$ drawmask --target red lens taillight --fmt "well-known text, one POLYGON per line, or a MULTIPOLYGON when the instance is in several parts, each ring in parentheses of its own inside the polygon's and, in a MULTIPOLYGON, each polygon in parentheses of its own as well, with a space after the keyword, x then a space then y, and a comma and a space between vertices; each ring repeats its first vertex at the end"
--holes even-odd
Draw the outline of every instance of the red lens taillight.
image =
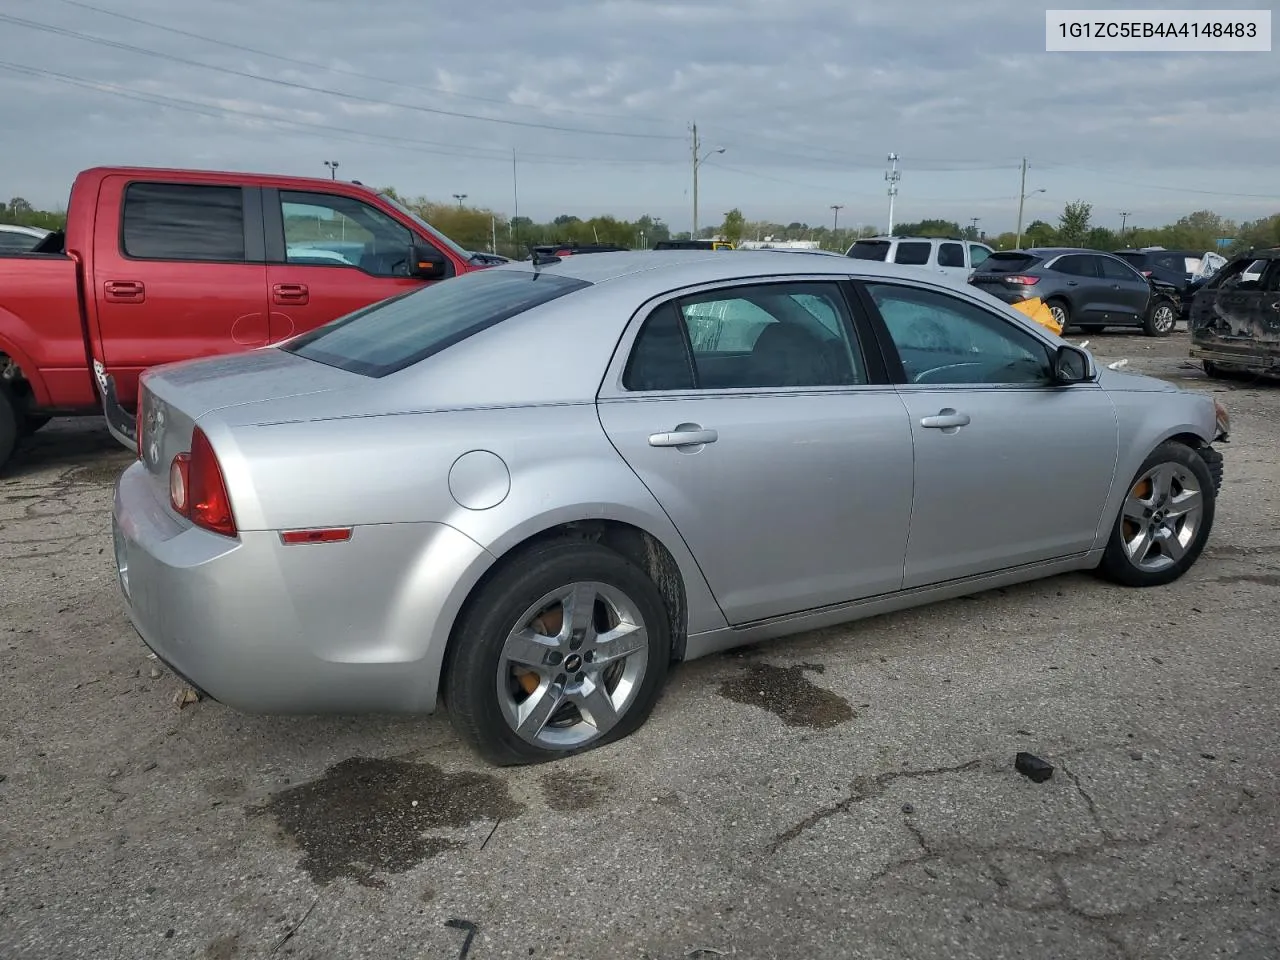
POLYGON ((1021 285, 1033 285, 1039 282, 1040 277, 1021 275, 1010 275, 1003 278, 1006 283, 1021 285))
POLYGON ((189 518, 196 526, 234 538, 238 532, 227 489, 220 465, 207 437, 197 426, 192 433, 190 453, 177 454, 172 463, 170 473, 170 487, 171 503, 175 511, 189 518))
POLYGON ((1148 270, 1141 271, 1143 276, 1148 278, 1152 276, 1154 272, 1148 270))

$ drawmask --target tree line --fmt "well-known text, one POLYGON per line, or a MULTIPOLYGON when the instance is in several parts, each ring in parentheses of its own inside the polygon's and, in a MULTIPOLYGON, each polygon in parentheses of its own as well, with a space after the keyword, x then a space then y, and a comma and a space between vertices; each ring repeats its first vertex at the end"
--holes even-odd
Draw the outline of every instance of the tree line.
MULTIPOLYGON (((1227 255, 1249 249, 1280 245, 1280 213, 1238 223, 1208 210, 1198 210, 1162 226, 1127 225, 1123 232, 1095 224, 1092 204, 1078 200, 1067 203, 1054 224, 1038 218, 1025 226, 1020 239, 1012 230, 990 236, 973 225, 962 227, 955 221, 937 218, 893 225, 895 235, 963 237, 987 243, 997 249, 1037 246, 1076 246, 1102 250, 1150 246, 1201 251, 1216 250, 1227 255)), ((660 240, 689 238, 689 231, 673 231, 663 218, 647 214, 631 221, 605 214, 584 219, 567 213, 543 223, 489 209, 433 200, 425 196, 409 197, 389 187, 385 190, 451 239, 468 249, 489 251, 508 256, 524 257, 530 245, 559 243, 608 244, 636 249, 651 247, 660 240)), ((815 240, 823 249, 842 251, 860 237, 875 236, 882 228, 870 223, 847 226, 748 220, 738 207, 698 231, 699 238, 719 237, 736 243, 746 240, 815 240)), ((15 197, 6 204, 0 201, 0 222, 59 229, 65 225, 65 211, 38 211, 22 197, 15 197)))

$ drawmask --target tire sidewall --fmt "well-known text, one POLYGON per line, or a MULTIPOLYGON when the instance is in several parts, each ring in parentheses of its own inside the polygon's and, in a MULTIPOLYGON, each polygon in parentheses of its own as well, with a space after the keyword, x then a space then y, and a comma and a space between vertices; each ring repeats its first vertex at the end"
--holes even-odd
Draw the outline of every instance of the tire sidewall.
POLYGON ((1166 442, 1157 447, 1144 461, 1125 487, 1125 499, 1139 477, 1160 463, 1178 463, 1191 470, 1200 484, 1204 504, 1200 530, 1185 555, 1169 568, 1158 572, 1142 571, 1130 561, 1124 549, 1122 534, 1123 512, 1123 500, 1115 518, 1102 563, 1101 569, 1109 578, 1126 585, 1138 587, 1159 586, 1174 582, 1186 573, 1197 561, 1211 533, 1216 513, 1216 491, 1208 466, 1198 452, 1182 443, 1166 442))
POLYGON ((510 560, 474 593, 455 629, 442 688, 446 709, 457 731, 488 761, 501 765, 539 763, 588 751, 630 735, 647 719, 663 687, 671 657, 671 638, 667 611, 657 588, 641 569, 616 552, 590 542, 559 541, 510 560), (649 646, 645 677, 625 714, 607 734, 582 746, 567 750, 544 750, 526 742, 507 724, 497 700, 496 674, 505 638, 528 607, 546 593, 581 579, 599 581, 623 592, 635 605, 645 623, 649 646))
POLYGON ((1055 317, 1060 320, 1063 332, 1072 324, 1072 312, 1068 303, 1061 299, 1057 298, 1052 298, 1045 303, 1052 313, 1055 310, 1061 312, 1061 318, 1055 317))

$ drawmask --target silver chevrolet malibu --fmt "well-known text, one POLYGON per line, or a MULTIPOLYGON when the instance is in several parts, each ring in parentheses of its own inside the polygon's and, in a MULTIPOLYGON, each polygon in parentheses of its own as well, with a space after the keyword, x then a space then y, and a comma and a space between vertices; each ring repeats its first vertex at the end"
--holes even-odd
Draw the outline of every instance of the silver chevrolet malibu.
POLYGON ((1087 568, 1128 587, 1169 584, 1201 554, 1213 522, 1228 415, 1215 401, 1153 379, 1098 368, 1091 357, 976 288, 914 268, 845 258, 695 251, 596 254, 506 265, 458 277, 365 309, 270 348, 155 368, 142 377, 138 461, 119 478, 114 505, 115 554, 127 612, 145 643, 177 673, 218 701, 251 712, 431 711, 442 700, 458 732, 492 763, 530 763, 596 747, 634 732, 650 714, 671 664, 741 645, 1045 576, 1087 568))

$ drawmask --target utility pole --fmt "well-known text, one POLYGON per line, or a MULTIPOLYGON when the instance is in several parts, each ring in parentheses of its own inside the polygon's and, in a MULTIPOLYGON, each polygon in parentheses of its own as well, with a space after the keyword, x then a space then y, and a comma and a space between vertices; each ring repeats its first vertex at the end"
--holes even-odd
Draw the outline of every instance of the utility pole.
POLYGON ((834 204, 830 207, 833 211, 833 244, 839 245, 837 236, 838 230, 838 218, 839 210, 843 208, 844 205, 834 204))
POLYGON ((1024 203, 1026 196, 1026 184, 1027 160, 1024 156, 1021 163, 1020 195, 1015 242, 1015 249, 1020 248, 1021 235, 1024 209, 1024 203))
POLYGON ((701 164, 713 154, 725 153, 725 147, 719 147, 709 151, 704 155, 700 156, 700 141, 698 135, 696 123, 691 124, 692 138, 693 179, 692 190, 692 202, 693 206, 691 240, 696 240, 698 231, 698 171, 701 164))
POLYGON ((1122 221, 1120 236, 1123 241, 1126 227, 1127 218, 1131 213, 1127 211, 1122 211, 1120 214, 1122 221))
POLYGON ((890 153, 887 158, 891 168, 885 173, 885 179, 889 184, 888 188, 889 206, 887 235, 892 237, 894 224, 894 207, 898 189, 897 185, 901 175, 897 168, 899 158, 896 153, 890 153))
POLYGON ((513 147, 512 156, 513 188, 513 214, 512 218, 514 250, 518 257, 519 243, 518 210, 518 192, 516 151, 513 147))
POLYGON ((491 253, 496 254, 496 216, 491 216, 491 253))
POLYGON ((977 226, 981 219, 980 217, 971 217, 970 219, 973 237, 973 238, 977 238, 979 232, 977 226))
POLYGON ((331 170, 331 179, 336 181, 336 171, 340 164, 339 161, 325 160, 323 164, 331 170))

